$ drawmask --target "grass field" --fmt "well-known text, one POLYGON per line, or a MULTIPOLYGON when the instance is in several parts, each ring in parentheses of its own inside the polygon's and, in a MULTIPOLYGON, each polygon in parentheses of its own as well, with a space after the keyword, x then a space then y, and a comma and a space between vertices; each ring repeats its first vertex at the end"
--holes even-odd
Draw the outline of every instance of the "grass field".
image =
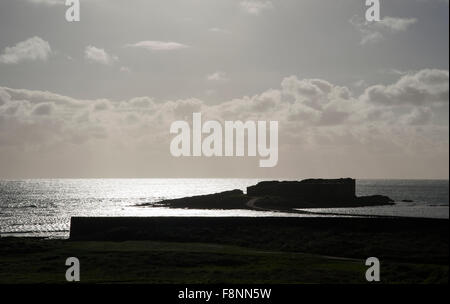
MULTIPOLYGON (((0 243, 0 283, 65 283, 66 257, 74 256, 80 259, 81 283, 264 283, 365 283, 365 272, 367 268, 362 259, 344 259, 304 253, 260 250, 235 246, 214 244, 142 241, 110 242, 87 241, 75 242, 64 240, 48 240, 17 238, 1 238, 0 243)), ((448 283, 448 265, 395 262, 386 261, 381 264, 381 279, 383 283, 448 283)))

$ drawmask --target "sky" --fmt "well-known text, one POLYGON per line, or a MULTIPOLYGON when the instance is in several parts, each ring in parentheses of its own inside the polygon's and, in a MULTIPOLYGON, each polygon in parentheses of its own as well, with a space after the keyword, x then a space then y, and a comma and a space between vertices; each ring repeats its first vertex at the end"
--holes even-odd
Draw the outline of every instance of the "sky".
POLYGON ((449 5, 447 0, 381 0, 381 22, 367 22, 364 17, 366 8, 364 0, 216 0, 174 0, 170 1, 118 0, 81 0, 81 21, 68 23, 65 18, 64 0, 1 0, 0 5, 0 178, 117 177, 265 177, 292 178, 323 177, 449 179, 449 5), (204 120, 279 121, 279 153, 277 166, 263 169, 258 166, 259 157, 172 157, 169 148, 173 135, 169 133, 171 123, 177 120, 192 121, 192 112, 201 112, 204 120))

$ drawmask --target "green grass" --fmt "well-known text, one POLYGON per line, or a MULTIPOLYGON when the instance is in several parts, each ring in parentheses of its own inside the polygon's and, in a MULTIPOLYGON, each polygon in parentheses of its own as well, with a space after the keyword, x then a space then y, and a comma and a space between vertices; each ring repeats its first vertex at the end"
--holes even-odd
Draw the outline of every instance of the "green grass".
MULTIPOLYGON (((81 283, 253 283, 257 284, 266 283, 366 283, 365 278, 366 267, 362 259, 346 260, 330 258, 318 255, 295 252, 269 251, 236 246, 205 243, 189 243, 142 241, 110 242, 47 240, 16 238, 2 238, 0 242, 0 283, 65 283, 66 258, 72 256, 78 257, 81 265, 81 283)), ((448 283, 448 265, 419 264, 382 261, 381 271, 382 283, 448 283)))

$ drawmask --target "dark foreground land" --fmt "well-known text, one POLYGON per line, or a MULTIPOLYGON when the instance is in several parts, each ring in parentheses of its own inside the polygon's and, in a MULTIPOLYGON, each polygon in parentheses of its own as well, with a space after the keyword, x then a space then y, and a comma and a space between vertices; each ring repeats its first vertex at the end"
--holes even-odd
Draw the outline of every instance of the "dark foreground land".
POLYGON ((365 258, 373 256, 378 257, 381 262, 381 283, 448 283, 448 220, 393 218, 171 218, 72 218, 71 240, 49 240, 18 238, 0 238, 0 283, 65 283, 66 257, 77 256, 81 264, 81 283, 88 283, 365 283, 365 258))

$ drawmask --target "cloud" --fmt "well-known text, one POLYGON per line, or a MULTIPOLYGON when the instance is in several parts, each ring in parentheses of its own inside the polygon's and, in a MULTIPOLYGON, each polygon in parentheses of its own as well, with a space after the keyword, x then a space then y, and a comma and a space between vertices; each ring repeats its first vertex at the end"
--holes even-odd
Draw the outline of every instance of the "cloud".
POLYGON ((358 16, 353 16, 349 22, 361 33, 361 39, 360 44, 365 45, 365 44, 374 43, 378 42, 384 39, 386 35, 391 35, 396 33, 405 31, 419 20, 415 18, 404 18, 384 17, 381 21, 377 21, 369 22, 365 20, 358 16))
POLYGON ((217 71, 215 72, 206 76, 207 80, 211 81, 220 82, 227 81, 228 79, 228 78, 225 72, 219 71, 217 71))
POLYGON ((271 9, 275 8, 274 7, 271 1, 251 0, 240 1, 239 5, 243 10, 249 14, 254 15, 259 15, 264 11, 271 9))
MULTIPOLYGON (((403 118, 413 115, 414 117, 433 116, 426 113, 436 113, 444 107, 448 107, 448 70, 425 69, 402 76, 394 83, 389 85, 376 85, 367 87, 361 95, 357 96, 347 87, 334 84, 322 79, 300 79, 295 76, 286 77, 282 81, 279 89, 270 89, 253 96, 245 96, 210 106, 202 100, 193 98, 155 102, 151 97, 141 97, 120 101, 114 101, 106 99, 94 100, 80 100, 48 92, 0 88, 0 116, 4 115, 6 108, 14 106, 21 110, 16 112, 17 118, 29 122, 30 114, 51 115, 53 119, 70 117, 69 121, 76 122, 76 117, 88 117, 94 123, 100 123, 103 128, 107 129, 112 126, 120 128, 120 123, 115 120, 122 117, 124 113, 132 113, 142 119, 159 127, 168 125, 173 120, 188 116, 194 111, 202 111, 207 116, 214 117, 220 120, 229 119, 275 119, 305 127, 331 126, 350 127, 379 119, 381 123, 386 123, 384 113, 389 112, 399 124, 403 118), (107 114, 102 120, 96 112, 107 114)), ((421 122, 417 118, 414 123, 421 122)))
POLYGON ((126 47, 141 48, 148 50, 157 51, 169 51, 183 49, 190 47, 187 45, 176 42, 154 41, 142 41, 132 44, 127 44, 126 47))
POLYGON ((377 27, 390 30, 393 32, 398 32, 405 31, 411 26, 417 22, 417 18, 400 18, 386 17, 381 20, 381 21, 373 23, 375 27, 377 27))
POLYGON ((360 88, 366 86, 366 84, 365 80, 361 79, 360 80, 354 81, 352 85, 355 87, 360 88))
POLYGON ((40 103, 34 107, 32 111, 32 115, 50 115, 52 112, 54 108, 54 104, 52 103, 40 103))
MULTIPOLYGON (((210 104, 200 99, 158 100, 145 96, 122 100, 97 99, 93 100, 82 100, 47 92, 0 87, 0 129, 9 131, 0 133, 0 164, 9 166, 12 158, 24 154, 18 161, 30 163, 33 159, 40 160, 48 157, 51 165, 40 170, 56 170, 72 164, 71 170, 102 170, 99 165, 110 159, 111 163, 105 163, 106 172, 128 172, 132 175, 144 167, 157 176, 167 176, 173 173, 166 168, 180 168, 181 172, 186 172, 187 167, 177 167, 191 160, 182 160, 175 166, 168 152, 171 137, 168 132, 171 122, 181 119, 191 121, 193 112, 201 112, 203 120, 279 120, 280 166, 286 161, 286 167, 279 174, 313 174, 324 173, 332 167, 341 173, 350 168, 362 168, 362 173, 373 177, 371 170, 379 170, 380 166, 391 173, 402 168, 413 168, 416 163, 426 164, 430 171, 446 174, 441 164, 448 160, 448 89, 448 70, 426 69, 399 76, 398 80, 390 84, 374 85, 365 88, 362 94, 357 95, 350 88, 338 85, 323 79, 302 79, 295 76, 284 77, 278 88, 266 90, 252 96, 244 96, 216 104, 210 104), (62 158, 60 166, 55 166, 54 161, 62 158)), ((215 167, 214 172, 234 172, 228 163, 222 167, 215 167)), ((202 168, 195 165, 196 172, 201 172, 202 168)))
POLYGON ((106 65, 110 65, 117 61, 118 61, 118 57, 113 55, 108 54, 104 49, 99 48, 92 46, 87 46, 85 49, 85 58, 93 62, 94 62, 106 65))
POLYGON ((369 102, 388 106, 399 105, 410 105, 421 106, 435 104, 448 104, 449 96, 449 72, 444 70, 430 69, 425 69, 418 72, 410 72, 399 79, 396 83, 389 85, 376 85, 367 88, 363 95, 363 99, 369 102))
POLYGON ((232 33, 229 30, 215 27, 212 28, 208 29, 208 31, 215 33, 230 34, 232 33))
POLYGON ((433 117, 433 112, 429 109, 431 108, 423 107, 418 107, 411 110, 410 114, 406 115, 404 119, 407 124, 421 126, 421 125, 425 125, 431 122, 433 117))
POLYGON ((126 66, 122 66, 121 68, 120 66, 120 71, 126 73, 131 73, 131 68, 130 68, 126 66))
POLYGON ((12 47, 6 47, 3 52, 0 56, 0 63, 9 64, 15 64, 19 63, 23 61, 35 61, 37 60, 46 61, 52 52, 51 48, 48 42, 39 37, 35 36, 24 41, 18 43, 12 47))

